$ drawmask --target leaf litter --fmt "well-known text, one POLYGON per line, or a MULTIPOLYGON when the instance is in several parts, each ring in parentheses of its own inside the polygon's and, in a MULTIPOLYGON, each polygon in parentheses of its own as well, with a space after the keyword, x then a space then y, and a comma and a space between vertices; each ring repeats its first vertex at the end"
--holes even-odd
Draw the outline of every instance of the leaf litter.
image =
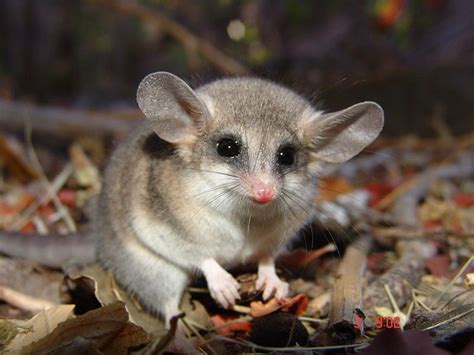
MULTIPOLYGON (((448 144, 438 144, 418 138, 381 139, 366 153, 339 167, 329 167, 319 183, 321 193, 315 202, 318 217, 289 246, 289 250, 278 259, 279 272, 290 284, 290 296, 283 301, 261 299, 261 292, 255 289, 255 268, 231 270, 240 283, 242 300, 229 310, 221 309, 213 302, 202 279, 188 289, 180 306, 185 314, 181 321, 175 318, 169 331, 160 319, 146 312, 134 298, 117 285, 112 275, 95 264, 68 272, 50 269, 34 262, 22 273, 23 265, 13 258, 1 257, 11 274, 22 274, 21 285, 0 272, 0 287, 14 293, 0 293, 0 351, 7 353, 55 353, 87 351, 94 353, 156 353, 171 350, 178 323, 183 322, 184 332, 197 351, 208 353, 259 351, 362 351, 369 354, 383 351, 388 343, 401 350, 429 349, 430 353, 468 350, 471 345, 466 335, 474 333, 473 255, 474 245, 474 138, 472 133, 448 144), (366 249, 351 250, 360 238, 371 239, 366 249), (354 283, 343 278, 349 269, 356 278, 354 283), (357 260, 347 260, 347 253, 358 254, 357 260), (355 294, 350 303, 341 296, 355 294), (59 273, 63 280, 59 288, 57 281, 59 273), (38 290, 51 289, 49 294, 38 290)), ((94 159, 78 140, 59 152, 25 143, 18 136, 1 133, 0 138, 0 229, 10 232, 49 234, 68 234, 71 230, 87 228, 87 201, 100 192, 100 172, 105 162, 94 159)), ((105 157, 108 152, 94 151, 94 156, 105 157)))

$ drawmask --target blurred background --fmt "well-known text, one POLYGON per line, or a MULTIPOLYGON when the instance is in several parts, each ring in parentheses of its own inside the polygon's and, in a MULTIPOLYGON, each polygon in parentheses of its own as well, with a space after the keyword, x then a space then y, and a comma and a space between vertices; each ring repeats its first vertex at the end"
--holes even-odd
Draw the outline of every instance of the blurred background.
POLYGON ((473 109, 474 95, 474 2, 470 0, 362 0, 346 1, 324 0, 264 0, 256 1, 216 0, 194 1, 166 0, 140 0, 130 1, 108 0, 1 0, 0 8, 0 99, 76 109, 110 110, 136 107, 134 99, 138 83, 147 73, 164 70, 176 74, 195 86, 226 75, 258 75, 289 85, 326 109, 335 110, 362 100, 378 101, 388 113, 384 135, 415 134, 425 136, 438 136, 444 129, 455 135, 474 129, 473 109))

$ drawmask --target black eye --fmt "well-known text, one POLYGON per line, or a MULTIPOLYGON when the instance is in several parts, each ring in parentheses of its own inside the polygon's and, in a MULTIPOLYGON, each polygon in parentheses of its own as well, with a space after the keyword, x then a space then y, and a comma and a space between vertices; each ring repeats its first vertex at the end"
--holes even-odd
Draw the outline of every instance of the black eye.
POLYGON ((237 140, 229 138, 224 138, 219 141, 218 141, 216 145, 216 149, 218 154, 224 157, 234 157, 239 155, 240 153, 240 145, 237 140))
POLYGON ((296 154, 295 149, 289 146, 287 146, 282 148, 278 151, 277 156, 278 164, 288 166, 293 165, 295 161, 295 156, 296 154))

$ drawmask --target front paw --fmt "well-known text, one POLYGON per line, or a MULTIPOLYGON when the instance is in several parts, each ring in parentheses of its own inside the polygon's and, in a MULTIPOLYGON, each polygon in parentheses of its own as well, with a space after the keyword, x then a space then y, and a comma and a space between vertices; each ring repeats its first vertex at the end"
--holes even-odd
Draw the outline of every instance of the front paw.
POLYGON ((274 271, 266 270, 259 270, 258 277, 256 284, 257 289, 263 289, 263 300, 267 300, 275 291, 275 298, 281 299, 287 296, 289 289, 289 285, 285 282, 280 279, 274 271))
POLYGON ((206 276, 208 287, 211 295, 214 300, 223 307, 227 309, 230 305, 234 305, 237 299, 241 299, 238 290, 240 288, 240 284, 236 281, 232 275, 223 269, 217 269, 207 275, 206 276))

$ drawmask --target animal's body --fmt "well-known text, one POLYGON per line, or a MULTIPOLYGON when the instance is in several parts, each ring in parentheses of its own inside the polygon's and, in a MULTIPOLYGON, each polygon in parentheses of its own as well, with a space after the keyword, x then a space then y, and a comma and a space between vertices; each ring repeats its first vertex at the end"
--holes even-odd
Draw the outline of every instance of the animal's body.
POLYGON ((95 253, 101 264, 113 273, 118 283, 136 296, 146 309, 164 317, 166 321, 179 312, 179 303, 185 287, 193 276, 201 272, 206 278, 211 295, 222 306, 227 307, 239 298, 238 284, 225 268, 252 261, 258 264, 257 287, 264 289, 263 298, 269 298, 273 292, 278 299, 287 295, 288 285, 279 279, 275 271, 274 260, 282 246, 307 223, 312 220, 318 173, 326 162, 341 163, 353 157, 377 137, 383 125, 383 111, 377 104, 370 102, 360 103, 335 113, 318 112, 307 100, 289 89, 268 81, 254 78, 237 78, 218 80, 194 90, 178 77, 168 73, 159 72, 147 76, 138 87, 137 101, 146 119, 113 153, 104 175, 103 186, 94 215, 92 238, 82 239, 85 246, 74 249, 82 241, 79 237, 59 239, 50 237, 46 243, 39 238, 25 238, 28 242, 0 233, 0 250, 12 255, 29 257, 57 267, 72 258, 89 262, 92 257, 91 239, 95 241, 95 253))
POLYGON ((366 102, 336 113, 326 115, 314 109, 309 102, 289 89, 265 80, 250 78, 222 79, 193 90, 184 82, 172 74, 160 72, 148 75, 140 85, 136 98, 147 120, 115 150, 106 170, 94 224, 98 259, 105 268, 113 272, 118 282, 137 297, 146 308, 169 319, 179 311, 179 302, 185 288, 194 274, 203 272, 213 298, 224 307, 233 304, 238 297, 238 284, 224 268, 241 263, 256 262, 259 266, 257 286, 264 288, 264 299, 274 293, 279 298, 286 296, 289 286, 276 275, 273 261, 282 246, 312 218, 317 176, 323 162, 341 162, 351 158, 376 138, 383 125, 383 112, 377 104, 366 102))

